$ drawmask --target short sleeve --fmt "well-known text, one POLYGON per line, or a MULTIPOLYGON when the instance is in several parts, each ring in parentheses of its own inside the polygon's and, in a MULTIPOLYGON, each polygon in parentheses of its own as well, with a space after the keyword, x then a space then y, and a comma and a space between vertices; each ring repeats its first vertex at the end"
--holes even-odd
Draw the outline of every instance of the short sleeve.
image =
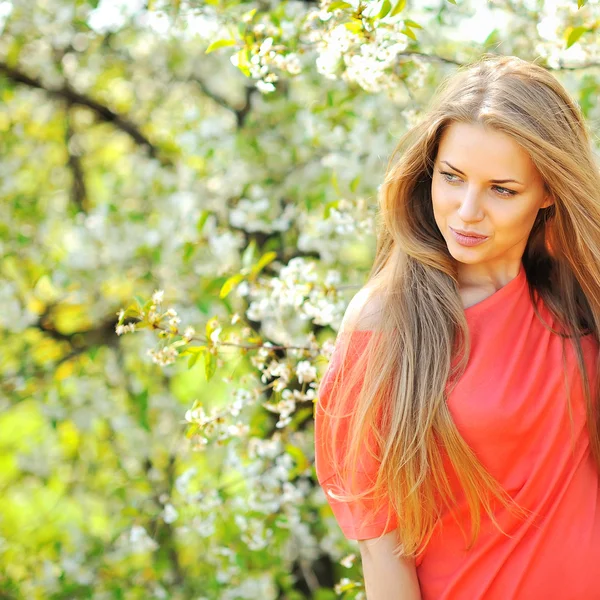
MULTIPOLYGON (((342 502, 330 496, 331 491, 335 492, 341 482, 333 467, 333 459, 323 441, 329 436, 330 417, 323 410, 331 399, 332 384, 336 372, 340 367, 340 359, 335 349, 321 381, 315 411, 315 468, 317 477, 338 524, 347 539, 359 540, 375 538, 396 528, 398 524, 397 516, 392 509, 389 499, 385 496, 374 501, 367 497, 351 502, 342 502)), ((351 479, 343 483, 354 493, 363 491, 374 483, 380 464, 368 451, 361 455, 355 481, 355 487, 350 487, 351 479)), ((364 349, 368 340, 369 331, 353 331, 346 359, 344 374, 364 349)), ((347 419, 342 419, 339 432, 340 445, 334 449, 337 457, 342 456, 347 443, 347 419)), ((359 392, 363 378, 359 378, 356 387, 350 395, 350 399, 359 392)))

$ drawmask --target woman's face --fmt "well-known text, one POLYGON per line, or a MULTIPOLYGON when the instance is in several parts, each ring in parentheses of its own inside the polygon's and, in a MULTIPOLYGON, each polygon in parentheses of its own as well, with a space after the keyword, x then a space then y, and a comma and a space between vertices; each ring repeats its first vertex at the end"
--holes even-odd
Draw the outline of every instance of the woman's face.
POLYGON ((551 205, 554 201, 545 191, 542 178, 527 153, 508 135, 481 125, 454 122, 442 133, 435 161, 431 192, 435 221, 447 244, 450 254, 460 263, 479 266, 482 273, 489 274, 518 269, 531 230, 540 208, 551 205), (452 229, 487 236, 485 240, 475 245, 455 234, 452 229))

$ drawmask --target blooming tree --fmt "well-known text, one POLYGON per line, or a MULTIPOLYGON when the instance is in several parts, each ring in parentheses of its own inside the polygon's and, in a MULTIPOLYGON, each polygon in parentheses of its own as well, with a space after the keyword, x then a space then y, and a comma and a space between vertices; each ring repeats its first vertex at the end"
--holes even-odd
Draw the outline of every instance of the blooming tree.
POLYGON ((512 54, 542 63, 566 84, 592 124, 598 117, 600 51, 595 34, 600 13, 597 2, 537 0, 460 1, 208 1, 0 0, 1 259, 1 426, 0 596, 4 598, 162 598, 189 600, 364 597, 356 543, 343 539, 314 476, 312 419, 316 392, 347 303, 364 282, 373 257, 378 187, 397 138, 418 120, 440 78, 485 52, 512 54))

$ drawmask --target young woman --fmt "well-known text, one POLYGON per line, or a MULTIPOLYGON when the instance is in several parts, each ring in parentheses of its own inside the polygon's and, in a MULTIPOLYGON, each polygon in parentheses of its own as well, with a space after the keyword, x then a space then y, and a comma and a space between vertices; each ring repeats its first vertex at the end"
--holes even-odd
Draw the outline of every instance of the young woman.
POLYGON ((348 305, 330 363, 321 382, 315 412, 316 474, 345 537, 359 541, 368 600, 456 599, 461 600, 585 600, 600 599, 600 419, 597 407, 600 315, 600 177, 582 115, 561 84, 542 67, 516 58, 487 56, 445 80, 424 120, 403 137, 391 160, 381 191, 376 258, 367 282, 348 305))

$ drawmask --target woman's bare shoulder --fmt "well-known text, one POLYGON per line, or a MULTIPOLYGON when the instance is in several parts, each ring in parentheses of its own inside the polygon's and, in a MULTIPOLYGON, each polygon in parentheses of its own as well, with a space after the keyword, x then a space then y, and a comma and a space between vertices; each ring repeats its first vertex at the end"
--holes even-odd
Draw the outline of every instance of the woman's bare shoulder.
POLYGON ((352 298, 347 307, 343 317, 340 332, 344 330, 367 330, 374 331, 380 328, 381 320, 381 315, 383 304, 381 297, 376 291, 364 285, 352 298))

